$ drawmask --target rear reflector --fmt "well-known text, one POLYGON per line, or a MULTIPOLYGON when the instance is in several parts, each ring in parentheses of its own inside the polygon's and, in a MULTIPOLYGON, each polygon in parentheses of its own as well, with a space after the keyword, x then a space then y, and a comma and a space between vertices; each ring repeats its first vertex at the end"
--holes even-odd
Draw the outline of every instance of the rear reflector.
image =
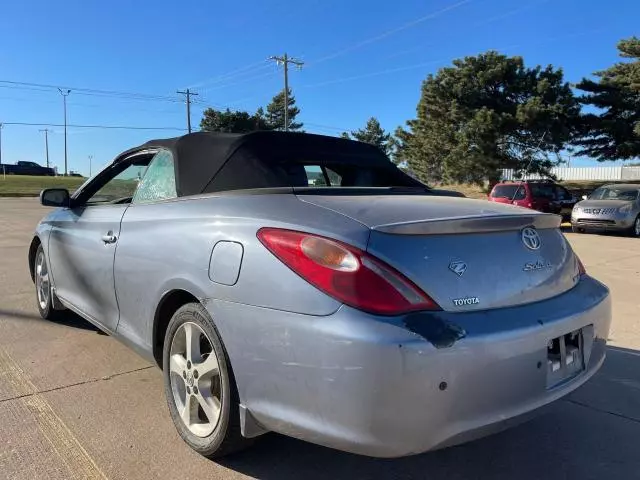
POLYGON ((364 311, 382 315, 394 315, 421 310, 438 310, 439 306, 419 288, 399 272, 383 262, 357 248, 335 240, 307 233, 275 228, 263 228, 258 231, 257 236, 261 243, 286 265, 305 280, 330 296, 345 304, 364 311))

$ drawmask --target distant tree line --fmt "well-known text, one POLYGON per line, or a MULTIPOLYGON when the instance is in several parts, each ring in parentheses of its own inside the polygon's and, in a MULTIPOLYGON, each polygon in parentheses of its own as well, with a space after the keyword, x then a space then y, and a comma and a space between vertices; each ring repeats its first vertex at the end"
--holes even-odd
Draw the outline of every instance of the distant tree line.
MULTIPOLYGON (((272 102, 266 107, 266 113, 262 107, 258 108, 256 112, 252 114, 248 112, 239 110, 218 110, 208 107, 203 113, 203 117, 200 123, 201 131, 215 131, 231 133, 245 133, 257 130, 272 130, 285 131, 284 109, 285 101, 285 94, 284 89, 272 98, 272 102)), ((300 110, 296 105, 296 101, 289 87, 288 115, 287 122, 289 131, 300 131, 304 124, 295 121, 300 110)))
MULTIPOLYGON (((493 51, 454 60, 451 66, 443 68, 423 81, 415 118, 393 132, 386 132, 375 117, 370 117, 363 129, 342 133, 341 136, 376 145, 397 164, 425 182, 480 183, 487 180, 497 180, 502 168, 511 168, 517 171, 549 175, 551 167, 562 163, 561 152, 587 156, 599 161, 628 160, 640 157, 640 39, 632 37, 619 42, 617 47, 623 60, 602 71, 595 72, 592 79, 584 78, 574 86, 564 80, 563 70, 552 65, 527 67, 520 56, 509 57, 493 51)), ((206 109, 201 124, 203 130, 246 132, 259 129, 284 130, 284 90, 274 97, 265 112, 261 107, 254 114, 238 111, 206 109)), ((300 111, 290 91, 289 130, 300 130, 303 125, 295 120, 300 111)))

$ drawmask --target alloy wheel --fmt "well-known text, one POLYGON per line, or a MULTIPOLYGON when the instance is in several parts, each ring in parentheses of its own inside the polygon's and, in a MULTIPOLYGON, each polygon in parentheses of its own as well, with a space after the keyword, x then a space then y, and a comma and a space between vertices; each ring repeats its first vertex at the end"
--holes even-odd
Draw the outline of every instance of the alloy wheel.
POLYGON ((634 226, 634 230, 635 236, 640 237, 640 216, 638 216, 635 221, 634 226))
POLYGON ((172 340, 169 360, 171 388, 175 405, 182 420, 190 432, 199 437, 207 437, 214 431, 220 419, 223 392, 221 386, 219 364, 210 339, 202 329, 197 324, 190 322, 184 322, 176 331, 172 340))
POLYGON ((49 303, 51 287, 50 286, 49 275, 45 256, 43 251, 40 251, 37 256, 36 261, 35 276, 37 296, 38 302, 42 310, 46 310, 49 303))

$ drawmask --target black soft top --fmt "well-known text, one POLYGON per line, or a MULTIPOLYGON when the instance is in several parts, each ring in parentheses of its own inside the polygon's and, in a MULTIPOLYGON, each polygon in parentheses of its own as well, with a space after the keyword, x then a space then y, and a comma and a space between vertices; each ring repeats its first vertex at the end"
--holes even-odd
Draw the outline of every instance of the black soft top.
POLYGON ((229 190, 282 187, 309 187, 303 165, 316 165, 328 167, 340 174, 342 178, 342 186, 395 186, 426 187, 398 169, 377 147, 365 143, 334 137, 304 133, 259 131, 243 134, 208 132, 197 132, 174 138, 153 140, 122 154, 119 158, 123 158, 146 149, 165 148, 173 154, 178 197, 229 190), (361 175, 368 171, 366 178, 361 175))

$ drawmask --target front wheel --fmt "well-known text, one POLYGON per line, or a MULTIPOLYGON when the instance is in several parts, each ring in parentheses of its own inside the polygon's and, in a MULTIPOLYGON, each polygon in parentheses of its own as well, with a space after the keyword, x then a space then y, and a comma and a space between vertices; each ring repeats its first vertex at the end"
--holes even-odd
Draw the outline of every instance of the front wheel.
POLYGON ((583 228, 572 225, 571 228, 573 233, 583 233, 586 231, 583 228))
POLYGON ((43 319, 54 320, 58 320, 63 312, 54 308, 54 293, 52 288, 47 259, 42 245, 39 246, 36 252, 34 263, 34 280, 36 291, 36 297, 38 310, 40 315, 43 319))
POLYGON ((199 303, 189 303, 179 308, 173 316, 168 326, 163 347, 163 365, 165 392, 171 417, 178 432, 184 441, 195 451, 208 458, 218 458, 244 448, 252 442, 241 435, 240 428, 239 399, 229 360, 216 328, 206 310, 199 303))

